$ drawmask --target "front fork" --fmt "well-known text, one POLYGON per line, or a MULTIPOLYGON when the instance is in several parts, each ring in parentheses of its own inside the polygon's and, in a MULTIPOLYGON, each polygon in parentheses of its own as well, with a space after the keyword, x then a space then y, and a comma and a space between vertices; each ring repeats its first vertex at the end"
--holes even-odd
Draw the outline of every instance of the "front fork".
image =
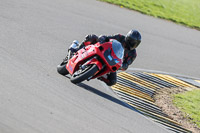
MULTIPOLYGON (((74 53, 70 51, 72 50, 68 50, 68 52, 67 56, 63 59, 63 63, 66 62, 68 62, 68 60, 72 58, 73 54, 74 53)), ((67 64, 68 63, 66 63, 66 64, 67 64)))
POLYGON ((70 49, 68 52, 67 58, 68 60, 72 57, 72 53, 70 49))

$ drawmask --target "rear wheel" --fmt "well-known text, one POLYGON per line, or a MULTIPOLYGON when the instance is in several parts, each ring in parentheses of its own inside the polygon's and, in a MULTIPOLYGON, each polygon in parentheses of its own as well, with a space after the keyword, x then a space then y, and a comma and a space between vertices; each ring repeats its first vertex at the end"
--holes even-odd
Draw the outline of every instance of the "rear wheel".
POLYGON ((72 75, 70 80, 72 81, 70 82, 77 84, 75 83, 79 83, 85 80, 90 78, 90 77, 94 76, 94 74, 98 71, 98 67, 95 65, 89 65, 84 68, 86 69, 81 70, 83 69, 80 69, 77 71, 72 75))
POLYGON ((69 74, 68 70, 66 68, 67 61, 63 61, 60 65, 57 66, 57 72, 62 75, 66 75, 69 74))

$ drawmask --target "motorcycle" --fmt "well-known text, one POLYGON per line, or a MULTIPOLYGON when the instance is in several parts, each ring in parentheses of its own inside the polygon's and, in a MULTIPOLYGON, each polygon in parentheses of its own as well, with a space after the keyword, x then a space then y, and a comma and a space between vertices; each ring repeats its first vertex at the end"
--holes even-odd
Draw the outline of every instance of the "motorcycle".
POLYGON ((111 72, 116 72, 121 66, 123 61, 124 51, 124 50, 120 42, 116 40, 112 39, 108 42, 102 43, 102 44, 98 42, 98 43, 92 45, 88 45, 85 47, 79 50, 71 57, 68 56, 68 58, 64 59, 62 63, 61 64, 57 66, 57 72, 62 75, 65 75, 70 74, 71 76, 70 81, 73 83, 79 83, 85 80, 88 80, 98 78, 102 76, 111 72))

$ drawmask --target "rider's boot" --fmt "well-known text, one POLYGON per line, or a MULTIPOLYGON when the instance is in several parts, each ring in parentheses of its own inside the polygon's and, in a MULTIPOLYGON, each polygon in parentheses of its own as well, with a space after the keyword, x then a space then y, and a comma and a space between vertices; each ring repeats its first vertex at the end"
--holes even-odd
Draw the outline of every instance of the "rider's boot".
POLYGON ((116 76, 116 72, 108 74, 106 74, 96 79, 103 81, 104 82, 109 86, 115 85, 117 80, 116 76))

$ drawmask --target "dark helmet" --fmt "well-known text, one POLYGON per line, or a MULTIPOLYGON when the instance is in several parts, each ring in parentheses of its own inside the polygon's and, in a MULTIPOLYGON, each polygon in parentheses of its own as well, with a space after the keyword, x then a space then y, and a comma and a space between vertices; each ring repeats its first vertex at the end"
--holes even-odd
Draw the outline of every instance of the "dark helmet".
POLYGON ((125 38, 126 47, 125 45, 125 47, 129 50, 133 50, 134 49, 139 45, 141 41, 141 37, 140 33, 136 30, 132 30, 128 32, 125 38))

